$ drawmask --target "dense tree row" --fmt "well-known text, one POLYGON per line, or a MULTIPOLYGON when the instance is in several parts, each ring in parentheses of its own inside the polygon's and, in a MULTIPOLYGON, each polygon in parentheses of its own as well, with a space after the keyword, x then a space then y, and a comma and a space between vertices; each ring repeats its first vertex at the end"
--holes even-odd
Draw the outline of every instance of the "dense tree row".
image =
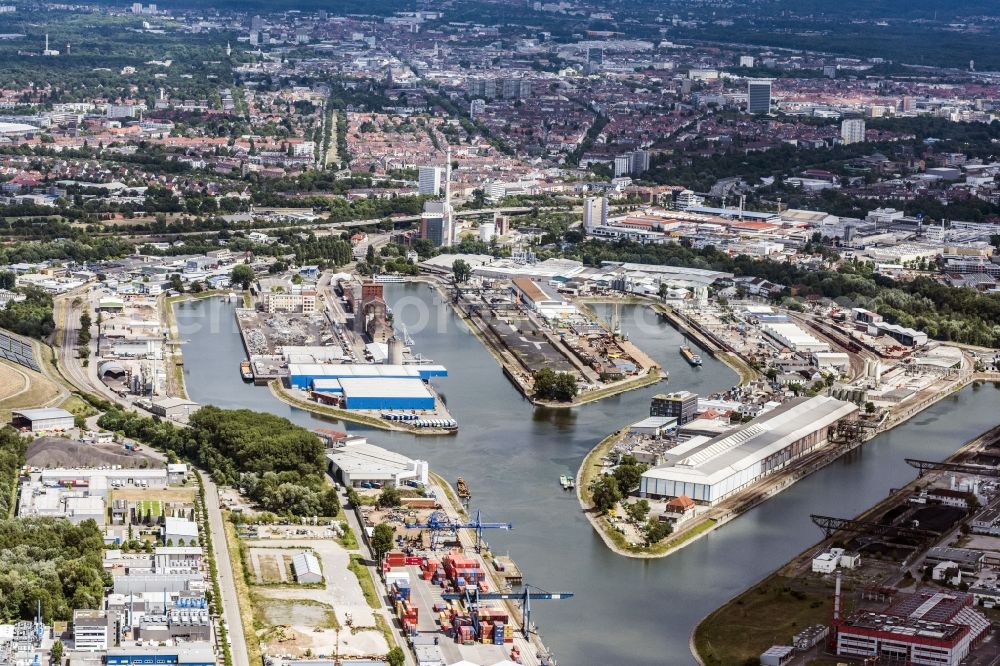
POLYGON ((21 467, 25 461, 25 453, 29 439, 21 436, 13 427, 6 426, 0 429, 0 518, 5 518, 12 515, 16 501, 16 492, 18 476, 21 467))
POLYGON ((100 608, 106 586, 110 584, 110 576, 103 571, 103 537, 96 523, 92 519, 75 526, 63 518, 0 519, 0 619, 5 622, 35 617, 37 603, 41 601, 42 615, 47 621, 72 619, 72 610, 79 608, 100 608))
POLYGON ((19 472, 24 463, 28 439, 9 426, 0 429, 0 622, 34 618, 39 602, 46 621, 71 619, 73 610, 79 608, 99 608, 105 587, 110 582, 102 567, 103 537, 92 519, 75 526, 65 519, 10 519, 13 510, 19 472))
POLYGON ((5 308, 0 309, 0 327, 18 334, 39 339, 45 338, 54 330, 53 305, 52 297, 42 290, 32 287, 20 289, 27 297, 22 301, 10 301, 5 308))
POLYGON ((281 514, 308 515, 336 515, 338 508, 336 492, 324 479, 325 463, 323 444, 316 435, 280 417, 248 410, 227 410, 207 405, 191 416, 188 428, 177 427, 170 423, 113 408, 106 412, 98 422, 101 427, 123 433, 188 460, 209 471, 218 482, 242 487, 250 497, 265 510, 281 514))

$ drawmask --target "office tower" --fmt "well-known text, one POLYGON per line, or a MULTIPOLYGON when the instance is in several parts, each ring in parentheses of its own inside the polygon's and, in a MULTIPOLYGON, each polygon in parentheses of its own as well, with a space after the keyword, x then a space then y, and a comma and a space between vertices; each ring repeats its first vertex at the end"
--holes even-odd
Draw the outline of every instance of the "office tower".
POLYGON ((484 113, 486 108, 486 104, 485 100, 476 98, 472 100, 470 104, 470 118, 474 120, 483 113, 484 113))
POLYGON ((745 68, 753 68, 755 64, 755 60, 753 56, 740 56, 739 61, 739 66, 745 68))
POLYGON ((772 81, 768 79, 750 79, 748 82, 748 93, 747 112, 753 114, 765 114, 770 112, 771 92, 771 87, 772 81))
POLYGON ((418 170, 418 190, 421 195, 439 196, 441 192, 442 171, 441 167, 431 166, 420 166, 418 170))
POLYGON ((262 18, 258 15, 252 17, 251 21, 250 32, 259 32, 262 30, 263 24, 262 18))
POLYGON ((421 216, 420 233, 420 238, 428 240, 436 247, 443 247, 446 234, 442 202, 427 202, 424 207, 424 211, 421 216))
POLYGON ((672 417, 678 419, 678 425, 682 425, 696 418, 698 407, 698 395, 689 391, 679 391, 668 394, 658 394, 651 399, 650 416, 657 417, 672 417))
POLYGON ((866 124, 864 119, 858 118, 850 118, 842 121, 841 128, 841 137, 843 144, 848 145, 865 141, 865 136, 866 124))
POLYGON ((603 63, 603 47, 588 47, 585 68, 585 72, 588 74, 592 74, 601 70, 603 63))
POLYGON ((587 197, 584 203, 584 211, 583 224, 585 232, 592 232, 596 227, 606 225, 608 217, 608 201, 606 197, 587 197))

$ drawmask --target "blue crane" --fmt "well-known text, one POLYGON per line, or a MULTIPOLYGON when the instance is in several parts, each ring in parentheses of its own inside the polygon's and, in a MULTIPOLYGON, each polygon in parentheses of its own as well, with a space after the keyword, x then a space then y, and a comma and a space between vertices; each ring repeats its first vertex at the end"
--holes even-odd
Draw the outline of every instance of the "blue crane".
POLYGON ((521 602, 522 612, 522 632, 525 639, 529 638, 530 630, 531 600, 562 600, 572 598, 575 594, 571 592, 549 592, 525 584, 521 592, 502 592, 480 593, 477 586, 467 586, 464 593, 444 593, 440 596, 445 600, 463 600, 470 613, 477 637, 481 634, 478 613, 479 604, 483 601, 502 600, 513 600, 521 602))
POLYGON ((427 523, 410 525, 406 527, 426 529, 433 531, 446 530, 472 529, 476 530, 476 548, 477 552, 481 549, 483 529, 496 529, 511 530, 514 526, 510 523, 502 523, 482 522, 481 517, 481 511, 477 510, 474 519, 466 521, 448 516, 444 511, 436 511, 429 516, 427 523))

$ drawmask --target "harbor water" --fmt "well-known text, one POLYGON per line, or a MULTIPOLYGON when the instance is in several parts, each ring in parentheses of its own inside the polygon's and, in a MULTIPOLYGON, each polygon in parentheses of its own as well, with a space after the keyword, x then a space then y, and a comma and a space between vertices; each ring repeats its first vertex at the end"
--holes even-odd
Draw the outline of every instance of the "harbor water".
MULTIPOLYGON (((413 350, 448 367, 449 376, 433 382, 461 427, 457 435, 433 437, 394 433, 323 419, 280 403, 267 389, 242 383, 238 364, 246 357, 234 322, 233 305, 216 298, 175 305, 183 348, 188 393, 197 403, 273 412, 306 427, 332 427, 367 435, 373 443, 430 462, 432 469, 453 483, 458 476, 466 478, 473 496, 471 508, 483 510, 484 520, 514 523, 513 531, 485 535, 495 552, 511 555, 523 571, 526 583, 551 591, 573 591, 573 600, 534 603, 532 616, 544 640, 562 666, 619 664, 656 665, 693 664, 688 642, 691 631, 701 618, 822 537, 809 518, 811 512, 850 518, 915 476, 903 457, 942 459, 968 440, 996 424, 997 389, 991 384, 967 389, 945 399, 903 425, 805 479, 774 498, 664 560, 631 560, 610 552, 582 514, 575 494, 560 489, 559 476, 575 473, 587 452, 610 432, 648 415, 649 398, 660 391, 689 390, 705 395, 728 388, 738 379, 731 370, 705 353, 703 367, 691 368, 678 353, 684 337, 642 306, 621 306, 621 326, 631 339, 670 372, 669 381, 572 409, 534 408, 503 376, 496 361, 435 291, 423 284, 386 284, 386 300, 413 340, 413 350)), ((611 320, 611 307, 595 306, 598 315, 611 320)))

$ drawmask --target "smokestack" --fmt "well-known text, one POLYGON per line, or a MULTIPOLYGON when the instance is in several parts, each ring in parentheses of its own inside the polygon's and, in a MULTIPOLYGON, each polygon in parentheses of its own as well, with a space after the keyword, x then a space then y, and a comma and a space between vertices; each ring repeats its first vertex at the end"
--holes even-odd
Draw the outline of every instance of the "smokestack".
POLYGON ((450 205, 450 191, 451 169, 451 151, 450 146, 447 148, 446 159, 445 192, 445 202, 450 205))
POLYGON ((446 154, 445 187, 445 202, 443 208, 443 223, 446 231, 445 235, 444 244, 450 246, 454 244, 455 237, 454 228, 454 223, 451 208, 451 188, 450 184, 451 178, 451 150, 449 145, 446 154))
POLYGON ((833 620, 835 624, 840 621, 841 600, 841 572, 838 570, 836 574, 835 585, 835 592, 833 614, 833 620))

